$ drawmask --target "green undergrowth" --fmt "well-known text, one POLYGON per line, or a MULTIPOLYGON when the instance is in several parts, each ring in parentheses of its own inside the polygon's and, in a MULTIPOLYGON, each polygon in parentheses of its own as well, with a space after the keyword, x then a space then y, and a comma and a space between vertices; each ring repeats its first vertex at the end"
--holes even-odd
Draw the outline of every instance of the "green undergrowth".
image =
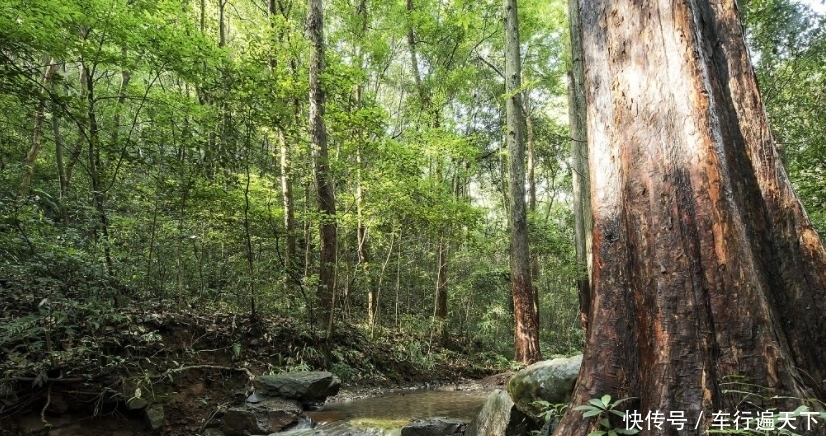
POLYGON ((48 387, 84 383, 90 391, 108 392, 124 401, 140 392, 145 396, 172 390, 170 386, 197 373, 202 378, 212 375, 237 379, 236 385, 243 386, 250 376, 285 371, 327 369, 340 377, 347 386, 390 386, 483 377, 501 370, 508 360, 496 355, 473 352, 457 338, 448 338, 448 347, 426 334, 391 330, 369 330, 340 321, 328 346, 314 329, 305 322, 282 316, 257 316, 228 312, 170 311, 162 305, 145 304, 141 307, 111 308, 95 302, 43 298, 29 303, 28 308, 6 309, 0 324, 0 419, 28 410, 25 403, 38 403, 33 397, 45 395, 48 387))

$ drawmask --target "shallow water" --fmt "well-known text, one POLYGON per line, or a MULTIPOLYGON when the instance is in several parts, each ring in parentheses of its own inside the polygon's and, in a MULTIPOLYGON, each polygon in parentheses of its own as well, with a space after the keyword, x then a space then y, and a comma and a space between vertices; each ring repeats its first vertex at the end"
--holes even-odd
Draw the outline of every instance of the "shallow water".
POLYGON ((325 405, 321 410, 306 413, 315 422, 327 422, 360 419, 390 421, 437 417, 455 418, 470 421, 478 411, 490 391, 481 389, 469 390, 438 390, 428 389, 422 390, 390 391, 382 396, 365 398, 325 405))

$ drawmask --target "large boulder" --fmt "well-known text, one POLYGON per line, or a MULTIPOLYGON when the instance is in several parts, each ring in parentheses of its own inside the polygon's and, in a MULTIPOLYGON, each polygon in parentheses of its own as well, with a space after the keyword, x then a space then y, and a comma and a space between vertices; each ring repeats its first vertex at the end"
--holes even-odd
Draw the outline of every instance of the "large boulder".
POLYGON ((527 434, 534 428, 535 424, 523 413, 518 410, 507 392, 501 390, 497 390, 490 394, 478 414, 468 425, 465 431, 465 436, 519 436, 527 434))
POLYGON ((330 396, 337 395, 341 384, 340 380, 330 372, 322 371, 302 371, 298 372, 283 373, 271 376, 267 375, 257 376, 253 382, 257 392, 268 397, 278 397, 296 400, 304 404, 313 404, 322 403, 330 396))
POLYGON ((303 410, 300 404, 294 401, 278 398, 272 398, 256 403, 248 403, 243 406, 229 408, 223 416, 223 431, 226 436, 241 436, 253 434, 268 434, 281 431, 299 422, 303 410))
POLYGON ((440 436, 461 435, 464 431, 467 423, 461 420, 436 417, 435 418, 419 419, 408 424, 401 429, 401 436, 440 436))
POLYGON ((507 390, 518 409, 535 420, 539 420, 539 416, 543 411, 535 402, 540 399, 553 404, 568 402, 578 376, 582 360, 582 355, 572 357, 555 359, 536 363, 516 373, 509 381, 507 390))

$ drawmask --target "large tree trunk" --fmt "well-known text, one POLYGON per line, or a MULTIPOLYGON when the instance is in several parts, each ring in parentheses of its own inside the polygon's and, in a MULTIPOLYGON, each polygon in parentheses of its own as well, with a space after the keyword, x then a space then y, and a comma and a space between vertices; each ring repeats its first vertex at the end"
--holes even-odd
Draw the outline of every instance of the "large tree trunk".
POLYGON ((321 216, 320 235, 319 279, 316 297, 317 305, 319 309, 316 315, 316 322, 326 332, 328 338, 332 335, 334 303, 336 257, 337 248, 335 197, 330 175, 327 145, 327 133, 324 119, 325 105, 325 93, 321 83, 321 77, 324 71, 324 52, 322 0, 308 0, 307 35, 313 47, 310 54, 309 83, 309 126, 313 148, 314 173, 319 212, 321 216))
MULTIPOLYGON (((570 13, 569 20, 571 39, 571 67, 568 75, 569 121, 571 142, 573 201, 575 224, 575 245, 577 262, 586 269, 577 282, 580 311, 580 320, 583 327, 587 332, 587 315, 589 311, 589 285, 591 270, 591 229, 590 192, 587 138, 586 131, 586 103, 584 81, 582 30, 578 14, 570 13)), ((579 0, 569 0, 570 11, 578 11, 579 0)))
MULTIPOLYGON (((725 376, 743 376, 764 395, 790 396, 801 400, 780 400, 779 410, 787 410, 807 398, 825 399, 822 384, 826 371, 826 251, 791 188, 775 150, 744 42, 735 0, 673 1, 592 0, 581 4, 588 112, 588 141, 591 167, 594 265, 585 355, 572 402, 579 405, 598 395, 639 398, 628 406, 639 411, 684 411, 691 424, 682 434, 703 434, 712 427, 713 413, 761 403, 759 396, 725 393, 725 376)), ((583 421, 581 412, 569 411, 554 434, 569 436, 586 435, 596 420, 583 421)), ((665 426, 665 430, 643 430, 641 434, 679 434, 675 426, 665 426)))
MULTIPOLYGON (((523 102, 525 117, 527 157, 528 209, 532 216, 536 217, 537 204, 536 171, 536 160, 535 147, 536 143, 533 120, 534 112, 532 106, 530 91, 525 91, 523 96, 524 100, 523 102)), ((536 320, 538 328, 541 324, 539 309, 540 304, 539 299, 539 293, 537 284, 540 272, 539 258, 535 250, 529 250, 530 258, 530 267, 534 304, 534 310, 536 313, 536 320)))
POLYGON ((525 195, 525 121, 522 103, 520 51, 519 46, 519 35, 516 0, 504 0, 503 4, 505 19, 505 52, 506 114, 507 118, 506 141, 508 147, 509 165, 509 191, 511 224, 510 245, 510 262, 515 328, 515 349, 514 360, 529 364, 541 359, 538 336, 537 309, 535 303, 531 277, 525 195))

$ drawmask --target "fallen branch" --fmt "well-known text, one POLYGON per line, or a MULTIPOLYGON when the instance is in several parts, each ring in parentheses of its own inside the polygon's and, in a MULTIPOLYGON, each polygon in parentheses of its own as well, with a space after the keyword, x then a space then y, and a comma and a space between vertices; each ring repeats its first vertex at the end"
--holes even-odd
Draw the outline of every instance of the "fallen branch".
MULTIPOLYGON (((89 378, 56 378, 52 379, 50 378, 43 381, 51 383, 57 382, 66 383, 75 383, 89 381, 89 378)), ((34 382, 38 380, 43 380, 42 377, 9 377, 0 379, 0 383, 5 382, 21 381, 24 382, 34 382)))

